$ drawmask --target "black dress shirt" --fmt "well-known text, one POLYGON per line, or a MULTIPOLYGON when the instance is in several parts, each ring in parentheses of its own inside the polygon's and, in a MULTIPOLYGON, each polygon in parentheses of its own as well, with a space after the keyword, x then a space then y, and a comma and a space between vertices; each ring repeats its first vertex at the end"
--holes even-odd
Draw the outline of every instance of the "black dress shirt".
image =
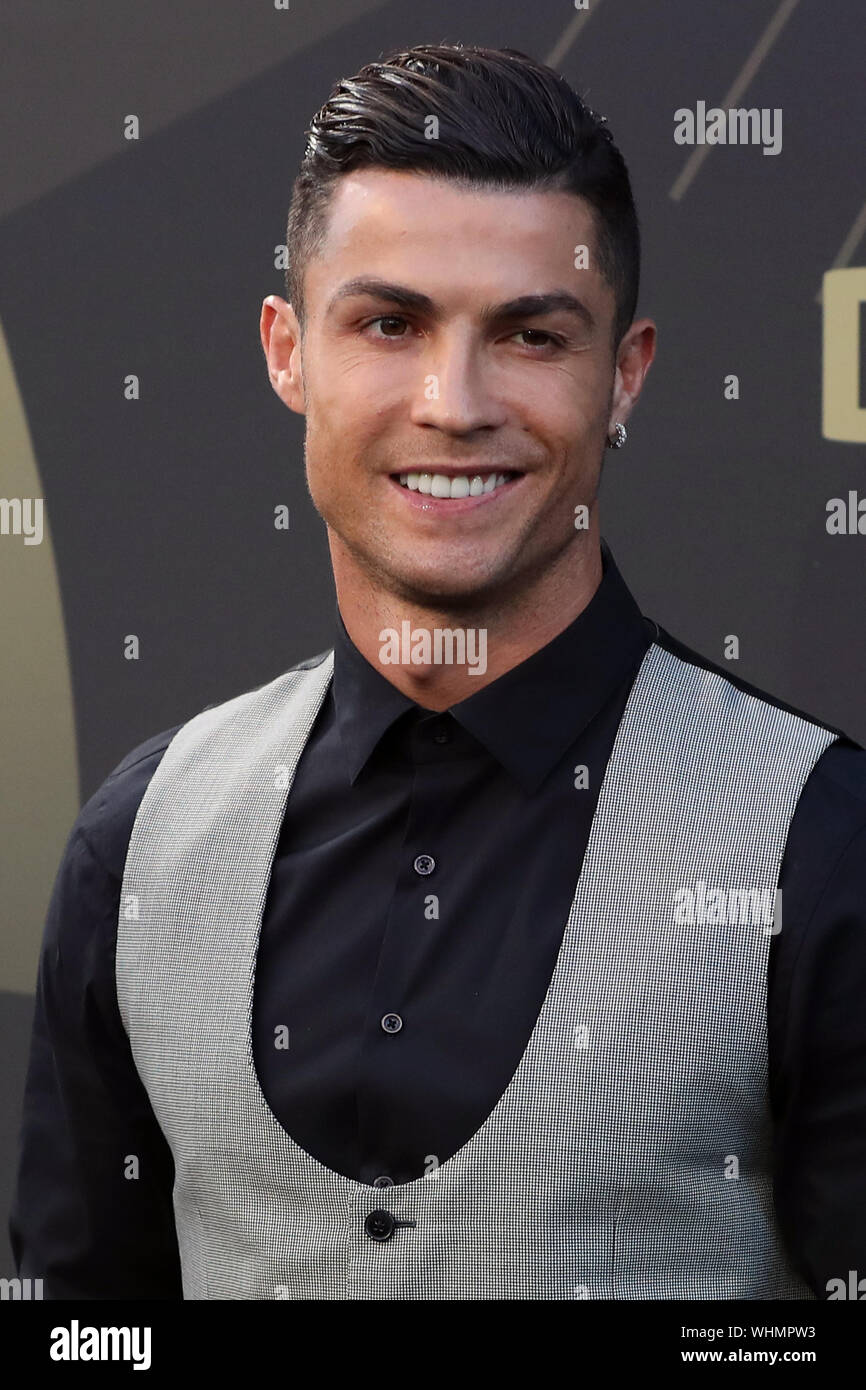
MULTIPOLYGON (((650 640, 750 687, 685 647, 641 613, 603 541, 603 579, 586 609, 543 649, 443 713, 426 710, 398 691, 353 645, 336 609, 334 676, 296 771, 273 863, 256 964, 253 1016, 254 1059, 266 1101, 293 1140, 332 1170, 375 1188, 415 1180, 469 1141, 504 1092, 527 1045, 550 981, 587 844, 596 798, 629 692, 650 640)), ((114 970, 120 888, 132 821, 175 728, 132 750, 83 807, 72 830, 54 886, 41 954, 11 1236, 19 1274, 44 1279, 48 1298, 181 1298, 182 1294, 172 1204, 173 1160, 134 1065, 118 1011, 114 970), (129 1154, 139 1157, 138 1180, 123 1176, 129 1154)), ((866 751, 844 736, 822 754, 808 780, 792 820, 780 878, 784 902, 783 931, 771 940, 767 1003, 770 1095, 775 1122, 776 1208, 791 1258, 820 1299, 828 1281, 866 1263, 866 751)))

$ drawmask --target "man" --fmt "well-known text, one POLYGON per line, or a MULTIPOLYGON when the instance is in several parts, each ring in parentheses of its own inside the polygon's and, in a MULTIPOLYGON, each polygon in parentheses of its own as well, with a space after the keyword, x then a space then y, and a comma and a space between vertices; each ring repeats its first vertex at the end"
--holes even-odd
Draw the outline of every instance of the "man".
POLYGON ((635 317, 640 242, 627 171, 605 125, 557 75, 516 51, 438 46, 395 54, 339 84, 314 120, 290 210, 288 300, 267 296, 260 329, 271 384, 284 404, 305 416, 307 486, 327 528, 337 593, 334 648, 134 749, 82 810, 57 879, 43 949, 12 1234, 21 1274, 44 1277, 49 1296, 334 1299, 827 1298, 832 1280, 866 1267, 866 954, 863 943, 866 754, 851 739, 716 668, 641 615, 600 533, 598 489, 606 444, 620 446, 655 351, 655 324, 635 317))

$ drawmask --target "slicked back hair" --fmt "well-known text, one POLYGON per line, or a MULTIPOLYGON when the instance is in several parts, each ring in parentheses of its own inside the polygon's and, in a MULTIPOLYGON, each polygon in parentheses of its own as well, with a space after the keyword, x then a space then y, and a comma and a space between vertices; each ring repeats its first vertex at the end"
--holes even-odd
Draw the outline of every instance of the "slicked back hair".
POLYGON ((441 44, 393 51, 337 83, 308 127, 305 154, 293 186, 287 229, 286 294, 305 333, 304 277, 308 261, 320 253, 326 236, 328 212, 337 179, 348 172, 369 167, 406 171, 447 179, 468 190, 488 188, 503 191, 567 191, 584 198, 593 208, 597 262, 600 273, 613 290, 616 302, 611 347, 613 352, 635 316, 639 285, 641 236, 627 168, 603 116, 596 114, 560 74, 517 50, 441 44), (431 115, 438 120, 437 138, 429 138, 431 115))

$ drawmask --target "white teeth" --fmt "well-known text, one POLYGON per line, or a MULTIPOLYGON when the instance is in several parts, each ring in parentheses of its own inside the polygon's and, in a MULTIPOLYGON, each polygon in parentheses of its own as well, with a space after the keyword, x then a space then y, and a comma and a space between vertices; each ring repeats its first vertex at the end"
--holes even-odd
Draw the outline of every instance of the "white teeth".
POLYGON ((484 492, 490 492, 506 483, 507 479, 505 474, 474 475, 471 478, 467 475, 452 477, 440 474, 420 473, 407 473, 399 475, 400 484, 408 489, 439 498, 462 498, 468 496, 477 496, 484 492))

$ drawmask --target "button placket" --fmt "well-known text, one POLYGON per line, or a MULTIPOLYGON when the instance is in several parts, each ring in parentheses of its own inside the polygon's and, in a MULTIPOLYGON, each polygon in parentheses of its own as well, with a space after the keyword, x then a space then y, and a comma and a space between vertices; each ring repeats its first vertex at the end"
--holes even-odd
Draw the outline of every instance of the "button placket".
MULTIPOLYGON (((383 1115, 389 1085, 396 1094, 402 1067, 397 1051, 411 1045, 403 1042, 404 1025, 411 1029, 412 1019, 405 1020, 394 1006, 409 997, 419 952, 427 932, 416 930, 419 920, 424 920, 425 897, 432 889, 431 875, 442 870, 433 854, 423 851, 412 854, 443 822, 447 811, 438 774, 450 755, 434 748, 444 721, 423 731, 413 730, 412 750, 406 756, 415 765, 403 834, 403 855, 384 933, 371 999, 372 1015, 365 1037, 369 1052, 362 1059, 362 1078, 359 1083, 358 1110, 363 1159, 387 1166, 391 1154, 387 1151, 363 1153, 366 1118, 366 1085, 378 1116, 383 1115), (379 1048, 390 1048, 389 1053, 380 1053, 373 1038, 379 1036, 379 1048), (369 1081, 362 1080, 364 1067, 370 1067, 369 1081), (383 1034, 395 1041, 382 1042, 383 1034), (419 941, 413 946, 413 931, 419 941)), ((379 1187, 387 1186, 387 1170, 383 1177, 379 1187)), ((453 742, 453 732, 447 729, 447 742, 453 742)), ((394 1178, 402 1182, 407 1175, 402 1172, 394 1178)), ((391 1136, 399 1153, 399 1138, 391 1136)), ((408 1177, 421 1176, 420 1169, 408 1177)), ((359 1215, 362 1222, 369 1209, 359 1215)))

